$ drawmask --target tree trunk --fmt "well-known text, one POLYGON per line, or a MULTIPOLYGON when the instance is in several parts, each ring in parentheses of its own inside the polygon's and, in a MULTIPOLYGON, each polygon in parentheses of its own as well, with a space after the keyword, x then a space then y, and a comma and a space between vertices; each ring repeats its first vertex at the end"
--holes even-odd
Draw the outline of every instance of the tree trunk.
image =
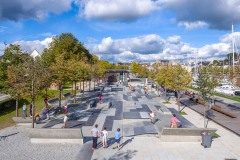
POLYGON ((178 108, 178 112, 180 112, 180 94, 178 90, 177 93, 177 100, 178 108))
POLYGON ((75 80, 72 84, 72 95, 74 92, 73 93, 74 88, 74 82, 75 84, 75 91, 76 89, 76 82, 75 80))
POLYGON ((94 91, 95 89, 95 78, 94 80, 94 91))
POLYGON ((89 81, 89 92, 91 89, 91 78, 89 81))
POLYGON ((83 81, 83 95, 84 93, 85 87, 84 86, 84 82, 86 81, 83 81))
POLYGON ((16 117, 18 117, 18 98, 16 98, 16 117))
POLYGON ((81 80, 80 83, 80 94, 82 91, 81 80))
POLYGON ((204 128, 208 127, 206 125, 206 115, 205 102, 204 105, 204 128))
POLYGON ((74 81, 75 88, 74 93, 74 103, 76 103, 76 81, 74 81))
POLYGON ((62 88, 60 84, 59 89, 59 107, 61 107, 61 103, 62 95, 62 89, 60 88, 62 88))
POLYGON ((167 90, 165 86, 164 87, 165 95, 166 101, 166 103, 168 99, 167 96, 167 90))
POLYGON ((32 128, 34 128, 35 114, 35 106, 34 101, 35 101, 33 97, 32 102, 32 128))

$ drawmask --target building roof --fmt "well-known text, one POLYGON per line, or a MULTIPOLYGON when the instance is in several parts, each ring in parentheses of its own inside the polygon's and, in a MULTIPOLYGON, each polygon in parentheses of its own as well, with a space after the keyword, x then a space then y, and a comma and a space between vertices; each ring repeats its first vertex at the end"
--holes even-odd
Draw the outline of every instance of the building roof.
POLYGON ((30 55, 34 58, 38 56, 40 57, 41 56, 39 52, 35 49, 34 49, 32 53, 30 55))

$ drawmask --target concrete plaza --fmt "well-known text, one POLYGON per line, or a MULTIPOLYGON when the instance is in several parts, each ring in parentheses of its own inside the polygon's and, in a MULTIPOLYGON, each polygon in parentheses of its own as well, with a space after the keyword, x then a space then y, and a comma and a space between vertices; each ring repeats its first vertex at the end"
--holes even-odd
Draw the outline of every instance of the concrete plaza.
MULTIPOLYGON (((217 134, 221 136, 213 139, 211 148, 205 148, 198 142, 163 142, 159 133, 159 128, 157 124, 163 121, 164 116, 168 121, 172 114, 167 111, 176 111, 177 107, 176 102, 171 99, 170 104, 162 104, 163 100, 155 93, 150 91, 149 95, 145 96, 140 88, 133 93, 126 87, 119 89, 110 90, 110 87, 105 87, 103 94, 103 103, 98 103, 95 108, 89 108, 86 99, 81 109, 77 110, 72 107, 72 118, 69 122, 69 127, 81 128, 85 144, 53 144, 49 145, 43 144, 31 144, 25 127, 10 127, 0 131, 0 136, 11 135, 1 139, 0 144, 0 159, 11 159, 9 160, 22 159, 70 159, 83 160, 94 159, 99 160, 110 159, 159 160, 166 160, 179 159, 187 160, 198 159, 215 160, 240 159, 240 137, 220 126, 212 121, 209 121, 208 128, 217 128, 217 134), (92 144, 90 131, 97 122, 100 131, 106 125, 109 132, 109 147, 105 149, 101 147, 101 138, 99 138, 98 149, 92 152, 92 144), (117 128, 121 128, 123 138, 121 141, 121 150, 111 149, 117 145, 114 142, 114 134, 117 128), (150 123, 148 112, 153 111, 161 118, 154 125, 150 123), (109 100, 113 101, 114 106, 109 109, 108 104, 109 100)), ((184 108, 184 112, 188 115, 183 115, 182 119, 186 122, 188 127, 195 127, 204 128, 203 116, 188 108, 184 108)), ((40 128, 61 128, 63 124, 62 119, 62 115, 58 115, 43 123, 37 125, 40 128)), ((92 95, 93 100, 98 95, 92 95)), ((64 102, 68 103, 73 100, 64 102)))

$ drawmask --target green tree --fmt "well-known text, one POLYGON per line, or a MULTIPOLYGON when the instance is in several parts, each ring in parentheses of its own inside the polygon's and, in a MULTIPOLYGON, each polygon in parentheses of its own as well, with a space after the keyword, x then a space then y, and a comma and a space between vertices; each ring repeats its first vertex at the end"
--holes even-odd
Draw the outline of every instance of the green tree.
MULTIPOLYGON (((31 56, 27 56, 23 63, 19 63, 17 66, 13 65, 8 67, 8 82, 10 87, 11 85, 11 91, 16 95, 14 96, 18 99, 20 97, 24 98, 28 98, 31 97, 32 101, 33 117, 33 121, 34 119, 34 113, 35 107, 34 103, 35 99, 39 96, 43 89, 47 87, 50 83, 49 84, 50 75, 48 71, 48 69, 43 63, 40 57, 38 57, 34 60, 31 56)), ((33 122, 33 126, 34 128, 34 124, 33 122)))
POLYGON ((61 107, 62 91, 63 83, 71 79, 68 76, 69 69, 67 64, 68 64, 66 60, 64 58, 64 54, 60 54, 55 57, 55 62, 54 64, 50 66, 51 74, 52 72, 53 82, 54 82, 58 85, 59 89, 59 107, 61 107))
POLYGON ((177 98, 178 106, 178 110, 180 113, 180 91, 182 90, 186 90, 189 85, 191 82, 192 78, 191 74, 187 71, 188 70, 184 68, 180 65, 176 65, 178 66, 172 66, 172 73, 171 73, 172 75, 169 80, 170 80, 169 85, 169 86, 171 89, 176 91, 178 96, 177 98))
POLYGON ((12 98, 16 100, 16 116, 18 116, 18 101, 21 97, 19 93, 18 94, 18 89, 16 89, 15 85, 11 83, 11 79, 9 82, 8 75, 8 71, 9 67, 18 67, 19 64, 23 63, 27 56, 30 56, 26 54, 21 50, 19 45, 10 44, 4 51, 4 57, 3 59, 0 63, 0 87, 1 93, 3 93, 11 95, 12 98))
POLYGON ((161 86, 164 86, 165 96, 167 102, 167 96, 166 98, 167 93, 166 92, 168 88, 170 88, 172 81, 173 77, 172 79, 173 74, 171 73, 173 73, 173 69, 172 66, 161 66, 158 70, 158 72, 156 78, 157 83, 161 86))
POLYGON ((204 127, 206 127, 206 122, 205 109, 205 105, 206 107, 208 100, 209 102, 209 98, 213 95, 213 90, 218 84, 218 82, 216 78, 210 76, 207 72, 206 68, 202 68, 204 69, 199 69, 198 74, 198 88, 200 96, 203 99, 204 103, 204 127))

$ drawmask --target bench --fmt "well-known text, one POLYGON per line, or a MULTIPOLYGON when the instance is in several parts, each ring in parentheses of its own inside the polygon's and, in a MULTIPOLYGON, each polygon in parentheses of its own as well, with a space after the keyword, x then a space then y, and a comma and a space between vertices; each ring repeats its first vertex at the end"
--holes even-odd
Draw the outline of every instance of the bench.
POLYGON ((161 135, 161 140, 165 142, 201 142, 201 136, 203 132, 208 132, 210 134, 216 133, 217 129, 211 128, 163 128, 161 135))
POLYGON ((72 143, 83 144, 83 140, 82 133, 81 129, 60 129, 44 128, 28 128, 27 130, 31 143, 72 143))
POLYGON ((30 125, 32 122, 32 118, 28 117, 25 118, 25 119, 21 117, 14 117, 12 118, 14 122, 18 125, 30 125))
POLYGON ((232 118, 237 118, 237 116, 229 112, 225 111, 221 109, 221 106, 215 105, 214 106, 213 110, 214 110, 221 113, 226 115, 232 118))

